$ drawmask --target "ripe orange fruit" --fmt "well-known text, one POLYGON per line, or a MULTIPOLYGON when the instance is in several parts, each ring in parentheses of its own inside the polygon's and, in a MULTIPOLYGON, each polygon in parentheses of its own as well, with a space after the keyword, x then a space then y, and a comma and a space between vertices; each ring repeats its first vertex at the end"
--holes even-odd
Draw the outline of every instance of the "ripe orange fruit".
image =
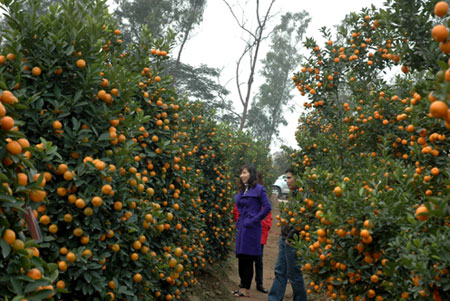
POLYGON ((139 273, 135 274, 133 277, 133 281, 137 283, 141 282, 142 280, 142 275, 139 273))
POLYGON ((447 13, 449 6, 446 1, 441 1, 437 3, 436 4, 434 8, 434 13, 435 15, 440 17, 444 17, 447 13))
POLYGON ((4 117, 6 114, 6 109, 2 103, 0 101, 0 117, 4 117))
POLYGON ((102 198, 101 198, 97 196, 93 197, 92 201, 91 201, 93 205, 93 206, 98 207, 100 207, 102 204, 102 198))
POLYGON ((42 275, 40 271, 40 270, 36 269, 38 268, 34 268, 30 270, 29 270, 26 275, 31 278, 35 280, 37 280, 41 279, 42 275))
POLYGON ((55 130, 58 130, 62 128, 62 123, 60 121, 56 120, 55 120, 52 125, 55 130))
POLYGON ((368 230, 364 229, 362 231, 361 229, 360 235, 363 239, 367 239, 370 235, 370 232, 368 230))
POLYGON ((87 65, 86 64, 85 60, 81 59, 78 59, 76 62, 76 66, 79 68, 83 68, 87 65))
POLYGON ((76 260, 76 256, 73 252, 69 251, 66 256, 67 261, 70 262, 74 262, 76 260))
POLYGON ((120 246, 117 244, 113 244, 112 247, 113 252, 118 252, 120 250, 120 246))
POLYGON ((107 87, 109 85, 109 81, 105 78, 103 78, 100 84, 102 87, 107 87))
POLYGON ((102 190, 101 188, 103 194, 107 194, 111 193, 112 189, 111 185, 107 184, 106 184, 102 186, 102 190))
POLYGON ((180 257, 183 253, 183 250, 179 247, 177 247, 176 249, 175 247, 174 254, 176 257, 180 257))
POLYGON ((34 202, 39 202, 43 200, 44 200, 45 196, 46 196, 46 192, 43 190, 39 190, 33 189, 30 193, 30 199, 34 202))
POLYGON ((432 30, 432 38, 436 41, 440 42, 444 42, 447 38, 448 34, 448 30, 444 25, 440 24, 435 26, 434 26, 432 30))
POLYGON ((323 229, 318 229, 317 231, 317 235, 320 237, 324 237, 326 234, 325 230, 323 229))
POLYGON ((58 282, 57 280, 56 287, 61 289, 65 288, 65 282, 63 280, 59 280, 58 282))
POLYGON ((21 138, 17 140, 18 142, 22 147, 23 148, 31 147, 30 146, 30 144, 28 140, 24 138, 21 138))
POLYGON ((1 128, 4 130, 9 130, 13 128, 14 124, 14 119, 9 116, 6 116, 1 119, 1 128))
POLYGON ((118 211, 122 210, 123 206, 122 202, 118 201, 117 201, 115 202, 114 203, 114 210, 117 211, 118 211))
POLYGON ((142 246, 142 245, 140 241, 137 240, 133 242, 133 248, 137 250, 139 250, 142 246))
POLYGON ((12 53, 8 53, 6 57, 8 60, 14 61, 16 59, 16 55, 12 53))
POLYGON ((59 263, 58 261, 58 266, 59 270, 64 271, 68 270, 67 269, 67 263, 64 261, 60 261, 59 263))
POLYGON ((336 196, 338 197, 342 196, 342 191, 341 187, 337 186, 338 187, 335 187, 333 191, 336 196))
POLYGON ((450 41, 445 41, 447 42, 440 42, 439 46, 441 51, 447 54, 449 54, 450 52, 450 41))
POLYGON ((35 257, 39 257, 40 254, 38 249, 35 247, 30 247, 30 249, 32 253, 33 256, 35 257))
POLYGON ((17 155, 21 153, 22 152, 22 148, 20 144, 16 141, 11 141, 7 144, 6 148, 9 153, 13 155, 17 155))
POLYGON ((66 181, 70 181, 73 180, 74 174, 72 171, 65 171, 63 175, 63 177, 66 181))
POLYGON ((13 104, 17 102, 18 102, 18 100, 13 94, 13 93, 7 90, 3 91, 3 92, 1 96, 1 101, 4 103, 9 104, 13 104))
POLYGON ((404 65, 401 67, 401 71, 406 74, 407 73, 409 72, 409 68, 406 66, 404 65))
POLYGON ((435 167, 433 169, 432 167, 431 174, 434 176, 440 175, 438 174, 440 173, 439 168, 435 167))
POLYGON ((171 258, 169 261, 169 266, 172 268, 176 266, 178 262, 177 261, 175 258, 171 258))
POLYGON ((85 207, 86 205, 85 201, 82 199, 80 198, 76 200, 75 203, 76 207, 81 209, 85 207))
POLYGON ((416 218, 421 221, 424 221, 428 219, 428 210, 426 206, 422 204, 416 210, 416 218))
POLYGON ((39 76, 41 73, 42 72, 40 68, 39 67, 35 67, 33 68, 32 69, 32 75, 35 76, 39 76))
POLYGON ((4 241, 10 245, 12 245, 16 239, 16 235, 14 231, 10 229, 7 229, 4 234, 2 238, 4 241))
POLYGON ((443 101, 435 101, 431 103, 430 108, 430 112, 433 117, 438 118, 442 118, 447 115, 448 105, 443 101))

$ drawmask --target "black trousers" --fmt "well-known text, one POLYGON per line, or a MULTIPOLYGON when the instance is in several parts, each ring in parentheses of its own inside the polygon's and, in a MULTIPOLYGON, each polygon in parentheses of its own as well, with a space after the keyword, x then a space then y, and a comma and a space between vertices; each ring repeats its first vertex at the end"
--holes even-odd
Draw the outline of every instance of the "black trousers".
POLYGON ((256 260, 255 261, 255 281, 258 287, 263 285, 263 253, 264 245, 261 245, 261 256, 257 256, 256 260))
POLYGON ((250 289, 251 284, 253 276, 253 265, 255 261, 258 256, 255 256, 240 254, 237 255, 238 259, 238 268, 240 279, 240 287, 247 289, 250 289))

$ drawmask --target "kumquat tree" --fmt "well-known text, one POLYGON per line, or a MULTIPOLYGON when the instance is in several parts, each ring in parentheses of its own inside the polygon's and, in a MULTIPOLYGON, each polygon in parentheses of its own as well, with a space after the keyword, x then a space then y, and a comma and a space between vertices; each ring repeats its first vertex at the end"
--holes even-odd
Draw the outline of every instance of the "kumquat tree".
POLYGON ((308 294, 322 293, 334 300, 446 300, 450 298, 450 179, 450 128, 449 91, 450 72, 448 58, 448 3, 444 1, 396 1, 386 1, 384 9, 371 8, 349 15, 340 26, 334 39, 326 29, 321 30, 327 42, 320 46, 311 38, 305 43, 310 53, 292 79, 300 93, 309 98, 305 105, 306 111, 300 118, 296 136, 300 150, 292 154, 291 158, 300 175, 298 203, 287 203, 279 217, 279 223, 295 225, 300 233, 295 243, 304 273, 309 277, 308 294))
MULTIPOLYGON (((0 129, 1 138, 0 201, 1 262, 0 291, 1 299, 36 300, 47 298, 68 300, 179 299, 197 282, 196 275, 209 264, 225 259, 231 251, 234 229, 232 216, 234 187, 230 180, 233 176, 225 163, 229 162, 227 148, 217 133, 219 125, 208 116, 203 116, 201 106, 178 97, 169 76, 163 66, 171 49, 174 36, 170 31, 165 38, 154 39, 152 33, 144 29, 136 43, 124 45, 120 31, 106 10, 106 1, 81 1, 67 0, 51 6, 47 14, 37 15, 40 1, 1 1, 6 16, 0 58, 1 78, 0 129)), ((228 138, 234 139, 234 130, 228 138)))

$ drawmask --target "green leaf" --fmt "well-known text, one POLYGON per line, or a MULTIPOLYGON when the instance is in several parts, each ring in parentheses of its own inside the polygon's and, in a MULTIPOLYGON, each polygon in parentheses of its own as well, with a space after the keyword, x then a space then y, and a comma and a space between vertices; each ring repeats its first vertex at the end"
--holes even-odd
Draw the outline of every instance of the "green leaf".
POLYGON ((439 261, 442 261, 442 258, 436 255, 431 255, 432 258, 439 261))
POLYGON ((80 98, 81 98, 83 92, 84 91, 80 89, 80 90, 77 91, 74 97, 73 102, 76 103, 77 103, 80 98))
POLYGON ((51 295, 52 293, 53 295, 53 290, 49 290, 45 289, 46 290, 41 290, 33 295, 33 296, 28 299, 31 300, 41 300, 45 299, 51 295))
MULTIPOLYGON (((59 273, 59 272, 56 268, 52 273, 51 271, 51 275, 47 277, 51 280, 52 283, 55 282, 58 277, 59 273)), ((57 266, 58 265, 54 264, 55 265, 57 266)))
POLYGON ((2 254, 5 259, 8 255, 9 255, 11 251, 11 247, 2 239, 0 241, 0 246, 2 250, 2 254))
POLYGON ((2 194, 1 196, 0 194, 0 202, 9 202, 16 203, 16 199, 14 197, 7 195, 2 194))
POLYGON ((415 218, 410 214, 408 214, 407 217, 408 222, 411 224, 415 225, 417 222, 415 218))
POLYGON ((72 54, 74 50, 74 46, 72 45, 70 45, 66 50, 65 54, 68 55, 66 56, 72 55, 72 54))
POLYGON ((4 80, 0 81, 0 88, 4 90, 8 90, 8 88, 4 81, 2 81, 4 80))
POLYGON ((109 141, 111 140, 110 135, 109 133, 103 133, 98 139, 98 141, 109 141))
POLYGON ((16 279, 18 278, 12 277, 10 280, 11 285, 13 286, 14 290, 17 295, 21 295, 23 294, 22 287, 21 283, 16 279))

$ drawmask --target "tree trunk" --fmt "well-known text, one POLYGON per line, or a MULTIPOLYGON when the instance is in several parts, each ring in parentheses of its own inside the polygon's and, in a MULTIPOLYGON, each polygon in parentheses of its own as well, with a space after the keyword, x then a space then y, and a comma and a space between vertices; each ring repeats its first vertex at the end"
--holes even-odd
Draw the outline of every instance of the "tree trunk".
POLYGON ((176 71, 178 70, 179 65, 182 51, 183 51, 184 46, 188 39, 189 34, 192 27, 192 24, 190 24, 185 33, 181 44, 178 52, 177 59, 175 63, 174 72, 175 73, 171 75, 175 78, 176 71))
POLYGON ((258 0, 256 2, 256 16, 258 25, 254 33, 250 31, 250 30, 246 28, 244 23, 239 20, 233 10, 229 3, 225 0, 223 0, 228 7, 231 13, 239 26, 243 30, 249 34, 251 38, 247 41, 247 45, 245 49, 237 63, 236 73, 237 75, 237 87, 240 99, 243 106, 243 111, 241 117, 239 129, 243 131, 246 122, 248 109, 251 95, 251 91, 254 79, 254 76, 260 48, 260 44, 262 43, 264 30, 266 27, 267 21, 270 16, 270 12, 274 3, 277 0, 271 0, 268 8, 265 14, 261 20, 260 15, 259 9, 260 1, 258 0), (242 92, 240 87, 239 76, 239 71, 240 63, 243 57, 248 51, 250 55, 250 72, 249 77, 247 83, 247 89, 246 94, 244 99, 242 96, 242 92), (251 52, 255 49, 254 53, 251 52))

